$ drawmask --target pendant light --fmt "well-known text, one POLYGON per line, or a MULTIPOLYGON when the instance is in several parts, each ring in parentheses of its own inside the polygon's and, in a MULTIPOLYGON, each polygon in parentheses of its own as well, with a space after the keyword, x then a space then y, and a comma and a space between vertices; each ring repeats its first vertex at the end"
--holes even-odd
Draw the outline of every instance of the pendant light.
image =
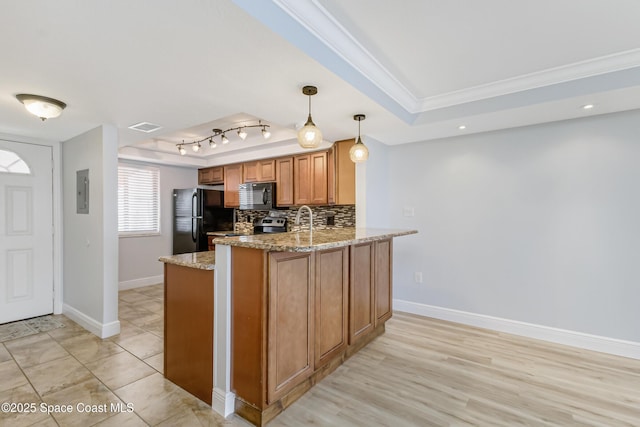
POLYGON ((29 94, 19 94, 15 96, 25 107, 30 113, 38 117, 43 121, 50 118, 55 118, 61 115, 64 108, 66 108, 66 104, 59 100, 42 96, 29 94))
POLYGON ((317 88, 314 86, 304 86, 302 90, 302 94, 309 96, 309 113, 307 121, 303 127, 298 132, 297 137, 300 147, 309 149, 318 147, 322 139, 322 133, 315 125, 312 120, 311 113, 311 96, 317 94, 317 88))
POLYGON ((362 141, 360 134, 360 122, 367 117, 363 114, 357 114, 353 117, 358 123, 358 136, 355 144, 350 148, 349 153, 350 159, 355 163, 359 163, 364 162, 368 159, 369 153, 368 149, 362 141))

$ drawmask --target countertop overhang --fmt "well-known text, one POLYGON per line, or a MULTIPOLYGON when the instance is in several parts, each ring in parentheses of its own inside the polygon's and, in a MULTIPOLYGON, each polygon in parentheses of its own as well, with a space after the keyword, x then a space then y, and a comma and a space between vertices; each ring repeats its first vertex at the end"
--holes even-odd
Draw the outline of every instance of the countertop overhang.
POLYGON ((212 239, 212 243, 216 244, 285 252, 307 252, 321 250, 396 237, 405 235, 416 234, 418 230, 362 228, 351 228, 316 229, 311 233, 307 231, 265 234, 258 234, 243 236, 219 238, 212 239))
POLYGON ((215 270, 215 251, 206 251, 204 252, 198 252, 159 257, 159 261, 170 264, 206 270, 215 270))

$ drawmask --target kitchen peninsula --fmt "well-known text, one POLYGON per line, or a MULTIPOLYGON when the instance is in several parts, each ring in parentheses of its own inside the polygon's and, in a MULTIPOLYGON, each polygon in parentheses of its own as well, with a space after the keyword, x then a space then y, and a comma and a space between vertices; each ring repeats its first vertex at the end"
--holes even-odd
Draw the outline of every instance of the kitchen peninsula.
POLYGON ((165 376, 212 405, 215 410, 225 416, 235 412, 256 425, 264 425, 352 355, 384 331, 384 324, 392 315, 392 238, 417 233, 413 230, 336 228, 308 231, 220 238, 212 241, 216 245, 215 260, 210 264, 200 262, 194 253, 192 266, 188 255, 160 258, 165 264, 165 376), (175 323, 184 326, 198 322, 205 324, 200 331, 201 338, 191 337, 185 341, 204 341, 206 356, 195 354, 193 344, 190 349, 173 349, 174 338, 170 337, 175 323), (175 353, 185 358, 179 365, 192 367, 212 361, 213 369, 197 375, 205 380, 199 396, 188 381, 173 380, 175 353), (172 307, 176 298, 181 306, 193 309, 181 312, 172 307), (183 287, 200 289, 180 296, 183 287), (172 317, 182 315, 191 318, 187 322, 172 317), (205 316, 206 306, 211 306, 211 313, 205 316), (200 270, 196 275, 184 270, 200 270))

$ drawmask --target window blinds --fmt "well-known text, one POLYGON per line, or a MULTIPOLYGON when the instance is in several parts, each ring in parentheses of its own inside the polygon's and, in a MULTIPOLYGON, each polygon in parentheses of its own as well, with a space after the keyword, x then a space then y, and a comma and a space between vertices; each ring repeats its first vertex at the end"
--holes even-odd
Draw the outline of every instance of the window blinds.
POLYGON ((118 230, 120 235, 147 235, 160 233, 160 213, 159 208, 160 204, 159 189, 159 170, 155 168, 118 165, 118 230))

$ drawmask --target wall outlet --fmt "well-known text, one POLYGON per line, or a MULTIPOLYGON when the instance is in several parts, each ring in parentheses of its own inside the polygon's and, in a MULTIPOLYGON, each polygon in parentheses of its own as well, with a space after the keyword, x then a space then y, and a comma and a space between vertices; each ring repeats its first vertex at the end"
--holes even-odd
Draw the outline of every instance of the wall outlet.
POLYGON ((414 282, 417 283, 422 283, 423 281, 422 272, 414 272, 414 282))

